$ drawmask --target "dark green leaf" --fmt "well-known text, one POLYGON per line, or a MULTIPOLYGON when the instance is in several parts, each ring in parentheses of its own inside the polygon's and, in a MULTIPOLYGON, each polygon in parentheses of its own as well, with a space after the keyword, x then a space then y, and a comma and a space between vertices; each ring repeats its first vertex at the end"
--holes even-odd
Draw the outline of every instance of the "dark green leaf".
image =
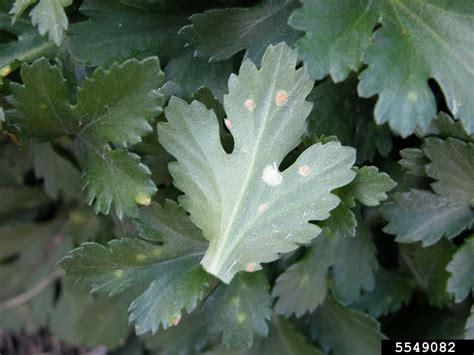
POLYGON ((205 304, 205 318, 208 324, 208 328, 211 333, 223 333, 223 344, 234 349, 245 349, 250 347, 253 342, 254 333, 259 336, 266 337, 268 333, 268 327, 267 322, 271 317, 271 297, 269 291, 269 286, 267 278, 263 271, 254 274, 244 273, 239 273, 232 281, 230 285, 221 284, 211 295, 207 300, 205 304))
POLYGON ((455 251, 455 247, 450 241, 443 239, 434 245, 429 247, 424 247, 420 244, 400 245, 400 251, 401 261, 403 262, 414 277, 420 289, 427 293, 430 304, 440 307, 451 304, 451 298, 447 291, 447 283, 449 274, 446 270, 447 265, 455 251))
POLYGON ((150 171, 140 163, 138 157, 121 148, 111 150, 110 143, 120 147, 139 142, 144 134, 153 130, 148 122, 161 112, 162 96, 157 90, 163 81, 163 74, 160 69, 158 59, 153 57, 140 62, 136 60, 129 60, 120 65, 114 63, 108 71, 99 67, 77 92, 77 105, 72 106, 69 100, 69 89, 58 68, 50 66, 46 60, 40 60, 31 65, 23 65, 22 70, 23 85, 16 84, 12 85, 13 97, 12 102, 19 112, 18 121, 23 135, 44 140, 51 140, 66 135, 73 137, 78 141, 78 151, 80 163, 84 172, 85 181, 88 186, 87 198, 89 203, 96 201, 95 208, 97 212, 108 213, 113 202, 117 215, 120 219, 125 215, 136 216, 138 212, 137 204, 148 205, 151 201, 151 197, 156 191, 156 187, 149 177, 150 171))
POLYGON ((321 351, 308 342, 303 335, 296 331, 290 322, 281 317, 274 316, 270 326, 269 334, 267 338, 259 340, 255 345, 246 355, 269 355, 273 354, 292 355, 324 355, 321 351))
POLYGON ((43 178, 45 189, 49 196, 57 200, 61 195, 67 198, 76 198, 80 196, 82 186, 80 173, 74 165, 56 152, 54 150, 50 143, 37 143, 30 146, 30 150, 33 156, 33 159, 35 174, 38 178, 43 178))
POLYGON ((317 338, 323 349, 326 353, 331 348, 334 355, 345 355, 349 354, 358 355, 376 355, 380 354, 380 343, 384 336, 381 332, 379 323, 377 321, 366 314, 351 308, 347 308, 338 303, 330 297, 327 297, 325 302, 315 313, 311 321, 311 328, 313 333, 317 338))
POLYGON ((443 140, 436 138, 426 138, 423 150, 425 154, 431 161, 425 168, 427 174, 437 181, 431 185, 436 193, 459 203, 463 203, 474 206, 474 143, 466 143, 457 139, 450 138, 443 140))
POLYGON ((61 284, 61 295, 52 316, 51 323, 51 331, 54 336, 65 342, 70 344, 85 345, 91 347, 105 345, 108 349, 112 349, 124 343, 129 331, 127 315, 127 309, 131 299, 130 294, 125 294, 109 298, 103 297, 99 298, 76 286, 72 282, 68 281, 61 284))
POLYGON ((330 2, 321 0, 303 0, 304 6, 292 14, 290 23, 296 28, 307 32, 296 44, 300 56, 306 63, 306 69, 315 79, 320 79, 329 73, 336 82, 345 79, 351 70, 358 70, 363 60, 368 66, 360 76, 359 93, 365 97, 380 95, 375 110, 375 117, 379 125, 388 121, 392 128, 403 136, 407 136, 415 131, 416 126, 426 129, 436 113, 436 102, 427 80, 434 77, 443 91, 449 108, 455 117, 460 117, 469 133, 474 130, 474 107, 468 93, 473 91, 474 56, 468 49, 474 47, 474 10, 469 0, 461 0, 454 3, 435 0, 423 1, 401 0, 389 0, 384 2, 340 0, 330 2), (374 28, 379 21, 382 25, 372 34, 374 28))
POLYGON ((71 37, 71 49, 74 57, 80 62, 90 66, 95 66, 120 62, 130 58, 142 59, 156 54, 164 62, 179 53, 184 46, 184 42, 177 35, 178 30, 186 23, 186 16, 180 15, 169 15, 154 11, 140 9, 136 7, 118 4, 115 0, 85 0, 80 9, 82 13, 90 17, 90 19, 71 25, 69 33, 71 37))
POLYGON ((186 308, 189 312, 196 306, 196 302, 202 295, 204 289, 210 281, 210 276, 200 269, 199 262, 207 246, 196 227, 192 225, 187 216, 175 203, 168 202, 162 207, 155 204, 144 210, 143 215, 137 224, 143 239, 134 239, 126 238, 109 242, 107 247, 97 243, 85 243, 61 260, 60 265, 81 284, 90 287, 93 292, 98 291, 113 295, 120 293, 126 289, 140 285, 149 285, 148 289, 131 304, 130 311, 130 320, 134 322, 138 335, 150 331, 156 334, 161 322, 164 328, 178 324, 181 318, 181 309, 186 308))
POLYGON ((382 216, 390 222, 384 228, 385 232, 396 235, 396 241, 403 243, 410 243, 420 241, 426 246, 432 245, 445 236, 449 238, 453 238, 474 222, 474 213, 469 205, 463 202, 459 203, 427 191, 413 189, 409 192, 392 194, 393 200, 383 205, 381 209, 382 216))
POLYGON ((297 10, 291 15, 290 24, 296 28, 307 32, 296 44, 299 57, 305 61, 307 72, 316 79, 321 79, 329 73, 335 82, 345 80, 350 72, 358 70, 361 64, 363 54, 371 42, 373 28, 378 19, 378 15, 373 2, 369 0, 356 1, 348 0, 327 1, 321 0, 304 0, 302 8, 297 10))
POLYGON ((421 149, 417 148, 407 148, 400 151, 402 158, 399 162, 406 170, 407 168, 407 173, 416 176, 422 177, 426 177, 425 165, 429 164, 429 161, 421 149))
POLYGON ((223 96, 227 91, 227 85, 228 79, 233 70, 233 64, 230 60, 217 63, 208 63, 205 59, 193 57, 192 53, 188 51, 181 56, 172 59, 164 69, 167 79, 171 80, 181 86, 189 96, 193 95, 199 89, 203 87, 209 88, 214 95, 222 102, 223 96))
POLYGON ((309 132, 317 136, 336 136, 342 144, 356 147, 358 162, 362 162, 373 159, 377 150, 383 157, 389 153, 392 147, 391 133, 387 126, 377 126, 373 118, 373 101, 358 98, 355 78, 350 78, 339 84, 334 84, 331 80, 327 80, 321 84, 317 85, 309 95, 308 100, 314 103, 313 109, 308 118, 309 124, 309 132))
POLYGON ((289 315, 293 313, 298 317, 307 312, 313 312, 326 299, 327 287, 327 279, 330 268, 332 268, 333 284, 333 293, 343 304, 349 304, 358 299, 362 290, 371 291, 375 285, 374 274, 378 266, 375 256, 375 247, 372 242, 370 233, 362 220, 359 220, 357 233, 354 238, 339 234, 324 233, 317 238, 302 260, 291 266, 277 279, 272 295, 279 298, 275 306, 278 313, 289 315))
POLYGON ((395 270, 385 270, 381 269, 376 275, 376 287, 370 292, 365 293, 354 305, 357 308, 377 318, 398 311, 402 306, 407 304, 411 299, 414 288, 414 284, 409 277, 395 270))
POLYGON ((179 32, 195 49, 196 56, 208 58, 211 62, 227 59, 242 50, 246 49, 246 57, 251 59, 254 63, 259 64, 267 46, 271 44, 276 44, 284 41, 290 44, 300 35, 287 25, 289 15, 297 6, 297 0, 278 0, 276 1, 267 1, 250 8, 231 8, 210 10, 202 14, 197 14, 190 17, 191 25, 185 27, 179 32))

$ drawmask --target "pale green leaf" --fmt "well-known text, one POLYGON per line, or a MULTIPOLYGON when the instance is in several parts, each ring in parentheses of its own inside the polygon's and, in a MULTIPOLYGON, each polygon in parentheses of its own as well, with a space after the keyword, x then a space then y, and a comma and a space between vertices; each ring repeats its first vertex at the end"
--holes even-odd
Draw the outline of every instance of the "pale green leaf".
POLYGON ((15 0, 12 7, 10 11, 10 14, 14 15, 14 21, 16 21, 23 13, 29 6, 37 2, 37 0, 15 0))
POLYGON ((207 300, 204 306, 205 313, 204 316, 208 324, 208 328, 211 333, 223 333, 223 344, 234 349, 245 349, 251 347, 253 341, 254 333, 259 336, 266 337, 268 333, 268 327, 267 322, 271 317, 271 297, 269 291, 269 286, 267 278, 263 271, 254 274, 244 273, 239 273, 232 281, 229 285, 221 284, 210 296, 207 300))
POLYGON ((224 105, 228 118, 226 124, 234 138, 235 146, 231 155, 225 152, 220 142, 219 127, 215 114, 196 101, 190 105, 174 97, 165 111, 168 123, 159 123, 158 132, 160 142, 179 162, 170 164, 170 170, 176 186, 186 194, 179 201, 191 215, 193 222, 203 230, 204 237, 210 241, 210 246, 201 262, 206 270, 227 283, 241 270, 254 271, 261 268, 260 263, 273 261, 278 258, 278 254, 294 250, 301 243, 307 243, 318 234, 320 229, 307 221, 326 219, 339 202, 338 198, 329 192, 349 183, 355 175, 351 168, 355 159, 355 151, 351 148, 342 146, 337 142, 315 145, 307 149, 292 166, 280 173, 278 167, 282 160, 299 142, 305 130, 305 120, 311 108, 310 104, 304 101, 314 83, 300 69, 295 71, 296 55, 285 44, 279 44, 268 49, 264 56, 260 71, 248 60, 243 63, 238 76, 231 76, 229 83, 229 94, 224 97, 224 105))
MULTIPOLYGON (((22 61, 31 61, 43 56, 48 56, 56 53, 57 49, 53 42, 49 42, 38 34, 38 32, 28 19, 19 19, 12 25, 11 16, 7 15, 11 5, 11 1, 3 1, 0 5, 0 30, 16 36, 16 40, 4 43, 0 43, 0 86, 2 82, 2 78, 6 76, 19 66, 22 61)), ((15 2, 20 4, 20 1, 15 2)))
POLYGON ((457 250, 452 259, 447 266, 446 270, 451 274, 448 280, 447 288, 449 292, 455 296, 456 302, 460 302, 466 298, 474 287, 474 238, 469 238, 465 240, 463 245, 457 250))
POLYGON ((53 41, 58 47, 63 42, 64 36, 64 32, 67 30, 69 23, 67 16, 64 9, 72 4, 73 0, 39 0, 38 4, 34 7, 30 13, 31 20, 34 26, 38 26, 39 33, 44 36, 47 32, 49 40, 53 41))

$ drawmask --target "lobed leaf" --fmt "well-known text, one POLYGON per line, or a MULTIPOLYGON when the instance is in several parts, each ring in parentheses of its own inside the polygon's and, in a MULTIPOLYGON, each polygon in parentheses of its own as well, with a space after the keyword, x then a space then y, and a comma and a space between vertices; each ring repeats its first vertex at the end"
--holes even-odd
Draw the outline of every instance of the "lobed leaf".
POLYGON ((249 8, 230 8, 209 10, 202 14, 196 14, 190 17, 191 24, 181 29, 180 33, 195 49, 195 55, 200 57, 209 58, 209 61, 218 61, 227 59, 242 50, 246 49, 246 56, 256 63, 260 61, 268 45, 284 42, 291 44, 300 34, 287 25, 289 15, 297 6, 297 0, 278 0, 276 1, 267 1, 249 8))
POLYGON ((359 94, 364 97, 379 95, 374 113, 378 124, 388 122, 393 130, 405 137, 414 132, 418 125, 423 131, 428 127, 436 112, 436 102, 427 80, 433 77, 440 86, 445 96, 448 107, 456 118, 460 117, 467 132, 472 133, 474 128, 474 107, 467 93, 473 91, 474 60, 473 53, 468 49, 473 47, 474 11, 469 0, 462 0, 454 3, 435 0, 424 1, 400 0, 391 0, 383 2, 339 0, 330 2, 319 0, 303 0, 304 6, 293 13, 289 21, 294 27, 307 32, 296 44, 299 56, 306 62, 306 71, 317 80, 330 73, 335 82, 346 79, 350 71, 357 71, 363 62, 369 65, 360 75, 359 94), (372 35, 373 30, 379 22, 380 26, 372 35))
POLYGON ((0 86, 2 82, 2 78, 8 75, 20 65, 24 61, 31 61, 41 57, 56 54, 57 50, 53 42, 49 42, 38 34, 38 32, 31 23, 31 22, 25 19, 19 19, 12 24, 11 17, 7 13, 10 9, 11 5, 11 1, 4 1, 0 3, 0 30, 15 36, 16 40, 4 43, 0 43, 0 86))
POLYGON ((137 334, 142 334, 148 331, 156 333, 161 323, 164 328, 180 323, 182 308, 192 311, 211 279, 199 266, 199 261, 204 253, 206 245, 199 232, 191 223, 186 214, 172 202, 166 202, 163 207, 153 203, 138 224, 144 239, 133 239, 127 238, 110 241, 107 246, 96 243, 83 243, 79 248, 72 251, 59 263, 69 275, 75 278, 78 283, 91 288, 92 292, 103 292, 111 296, 118 294, 131 287, 148 286, 147 290, 131 303, 130 310, 130 321, 134 321, 137 334))
POLYGON ((223 344, 234 349, 243 349, 250 348, 253 342, 254 334, 265 338, 268 334, 268 328, 267 321, 271 319, 271 299, 267 277, 262 271, 254 274, 240 273, 235 277, 229 285, 221 284, 210 296, 206 301, 204 308, 204 315, 205 319, 208 324, 208 330, 212 333, 223 333, 223 344))
POLYGON ((371 42, 373 29, 378 17, 375 2, 368 0, 359 1, 339 0, 330 2, 318 0, 303 0, 303 7, 293 12, 290 18, 290 24, 294 27, 307 33, 296 42, 299 57, 305 61, 307 73, 316 79, 321 79, 329 73, 335 82, 339 82, 345 80, 351 71, 355 71, 359 69, 362 63, 363 54, 371 42))
POLYGON ((321 137, 336 136, 343 145, 350 145, 357 149, 357 162, 373 161, 376 151, 384 157, 391 151, 392 147, 391 131, 387 125, 378 126, 373 119, 373 100, 361 99, 357 93, 357 81, 355 77, 351 77, 337 85, 328 79, 314 88, 308 97, 309 101, 313 102, 313 108, 308 118, 308 133, 321 137))
POLYGON ((388 270, 380 269, 376 275, 375 288, 370 292, 365 293, 354 305, 356 308, 361 310, 376 318, 396 312, 404 305, 408 304, 414 291, 414 284, 408 276, 396 270, 388 270))
POLYGON ((351 197, 352 200, 356 199, 362 204, 366 206, 378 206, 380 202, 387 199, 387 192, 395 188, 396 184, 390 177, 389 175, 383 172, 379 172, 378 168, 374 166, 364 166, 356 170, 357 172, 356 178, 345 188, 343 189, 345 194, 351 197))
POLYGON ((429 247, 424 247, 420 244, 400 245, 400 260, 407 266, 408 270, 412 273, 417 284, 420 289, 427 294, 430 304, 440 307, 451 304, 452 300, 447 291, 447 285, 449 274, 446 270, 447 265, 455 251, 454 245, 449 241, 445 239, 429 247))
POLYGON ((342 304, 351 304, 359 298, 362 290, 370 291, 374 288, 375 282, 374 274, 379 266, 375 257, 375 246, 372 242, 370 232, 359 218, 357 234, 353 239, 341 233, 333 234, 329 232, 324 233, 314 240, 311 247, 302 260, 289 267, 276 281, 272 296, 279 298, 274 307, 278 313, 288 316, 294 313, 298 318, 307 312, 312 312, 324 302, 327 297, 328 277, 332 269, 332 293, 342 304))
POLYGON ((226 124, 234 138, 235 145, 232 154, 225 153, 220 141, 219 127, 215 114, 196 101, 190 105, 176 98, 172 98, 166 110, 167 123, 159 123, 158 132, 160 142, 178 161, 169 165, 176 186, 186 194, 179 201, 191 215, 193 222, 203 230, 204 237, 210 241, 210 245, 201 263, 208 272, 229 283, 237 272, 242 270, 255 271, 261 268, 260 263, 273 261, 278 258, 278 254, 294 250, 298 243, 306 243, 317 235, 321 229, 308 221, 327 219, 330 211, 338 205, 339 200, 331 191, 350 182, 355 174, 351 169, 355 159, 354 150, 334 142, 314 145, 305 151, 290 168, 281 173, 278 167, 285 156, 298 144, 305 129, 305 119, 310 110, 310 104, 304 101, 314 83, 302 73, 302 69, 295 70, 296 56, 285 44, 270 47, 264 56, 260 71, 248 60, 243 63, 238 76, 231 76, 229 83, 229 94, 224 97, 224 106, 228 116, 226 124))
POLYGON ((77 105, 71 105, 69 89, 58 68, 50 65, 44 58, 30 65, 24 65, 21 70, 23 85, 11 84, 13 95, 11 102, 18 111, 18 124, 22 135, 40 140, 52 140, 67 135, 75 138, 78 143, 76 147, 86 184, 89 188, 87 198, 90 205, 95 201, 95 212, 108 213, 113 202, 117 216, 121 219, 124 215, 137 216, 138 210, 136 204, 148 205, 151 201, 151 197, 156 191, 156 187, 150 179, 150 171, 139 162, 138 156, 129 153, 122 147, 141 141, 141 137, 152 130, 149 121, 161 112, 162 96, 157 90, 163 81, 163 74, 160 69, 158 59, 153 57, 140 62, 136 60, 129 60, 120 65, 114 64, 107 70, 99 68, 94 71, 91 78, 87 78, 77 92, 77 105), (117 148, 112 150, 110 144, 117 148))
POLYGON ((131 58, 144 59, 150 56, 158 56, 163 63, 182 52, 184 43, 177 34, 178 30, 186 23, 186 16, 179 14, 164 14, 158 11, 147 9, 146 11, 135 6, 136 0, 129 4, 122 4, 113 0, 87 0, 82 3, 80 10, 83 14, 89 17, 88 21, 83 21, 72 24, 69 29, 71 50, 75 59, 84 64, 91 67, 123 61, 131 58))
POLYGON ((20 17, 25 10, 33 4, 35 4, 30 13, 32 24, 38 27, 39 33, 43 36, 47 34, 50 41, 54 42, 58 47, 62 44, 65 32, 68 28, 69 22, 64 9, 72 4, 73 0, 38 0, 15 0, 10 12, 14 17, 13 22, 17 21, 21 21, 20 17))
POLYGON ((251 350, 248 355, 267 354, 273 354, 278 353, 288 355, 322 355, 323 353, 306 339, 302 334, 295 330, 292 324, 287 320, 281 317, 274 316, 271 325, 268 338, 259 342, 256 347, 251 350))
POLYGON ((448 280, 447 287, 448 292, 454 295, 456 302, 460 302, 466 298, 474 287, 474 279, 472 271, 474 267, 473 263, 474 245, 474 239, 470 238, 465 240, 464 244, 457 250, 452 259, 447 266, 446 270, 451 274, 448 280))
POLYGON ((464 203, 459 203, 427 191, 413 189, 409 192, 401 193, 395 193, 392 197, 392 201, 384 204, 381 209, 382 216, 390 222, 383 228, 386 233, 397 235, 396 241, 403 243, 410 243, 420 241, 426 246, 432 245, 445 236, 449 238, 453 238, 458 235, 466 228, 470 226, 474 220, 474 215, 470 206, 464 203))
POLYGON ((36 178, 43 178, 45 190, 49 196, 55 199, 58 199, 60 195, 69 198, 76 198, 80 196, 80 188, 81 184, 79 171, 72 163, 65 158, 59 155, 49 143, 36 143, 31 146, 31 152, 33 156, 33 161, 36 178))
POLYGON ((316 311, 311 323, 311 329, 321 345, 323 351, 327 352, 331 348, 334 355, 343 355, 347 354, 362 355, 375 355, 380 353, 380 343, 385 337, 380 330, 380 324, 374 319, 366 314, 354 309, 345 307, 338 303, 329 296, 323 305, 316 311))

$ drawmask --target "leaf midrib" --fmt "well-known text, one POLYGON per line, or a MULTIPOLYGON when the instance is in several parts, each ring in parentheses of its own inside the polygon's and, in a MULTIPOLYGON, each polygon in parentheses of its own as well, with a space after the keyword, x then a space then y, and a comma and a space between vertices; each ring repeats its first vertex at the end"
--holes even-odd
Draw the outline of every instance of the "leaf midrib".
MULTIPOLYGON (((254 167, 256 163, 256 157, 260 147, 260 143, 268 121, 272 100, 266 100, 267 105, 266 106, 264 118, 260 127, 254 146, 255 148, 252 153, 245 177, 231 214, 227 224, 222 235, 217 237, 215 256, 208 268, 211 269, 219 264, 223 264, 222 259, 224 255, 227 256, 232 252, 234 248, 240 241, 242 235, 235 237, 233 242, 229 247, 228 242, 229 234, 239 211, 241 203, 247 192, 250 180, 254 173, 254 167), (224 249, 224 248, 227 244, 227 254, 224 249)), ((269 92, 268 90, 269 96, 271 96, 275 89, 276 85, 276 79, 274 76, 269 92)), ((282 57, 279 56, 274 72, 278 73, 279 67, 280 69, 282 57)))

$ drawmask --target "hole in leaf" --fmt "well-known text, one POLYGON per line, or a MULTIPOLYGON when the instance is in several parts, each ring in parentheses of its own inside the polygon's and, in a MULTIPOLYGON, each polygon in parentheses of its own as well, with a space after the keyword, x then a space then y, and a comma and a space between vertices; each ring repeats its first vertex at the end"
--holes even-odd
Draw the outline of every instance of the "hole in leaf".
POLYGON ((18 37, 16 35, 6 31, 0 30, 0 44, 5 44, 17 41, 18 39, 18 37))
POLYGON ((450 111, 447 105, 445 98, 441 89, 439 85, 436 80, 432 79, 428 79, 428 84, 433 93, 434 94, 437 106, 437 111, 440 112, 438 111, 450 112, 450 111))

